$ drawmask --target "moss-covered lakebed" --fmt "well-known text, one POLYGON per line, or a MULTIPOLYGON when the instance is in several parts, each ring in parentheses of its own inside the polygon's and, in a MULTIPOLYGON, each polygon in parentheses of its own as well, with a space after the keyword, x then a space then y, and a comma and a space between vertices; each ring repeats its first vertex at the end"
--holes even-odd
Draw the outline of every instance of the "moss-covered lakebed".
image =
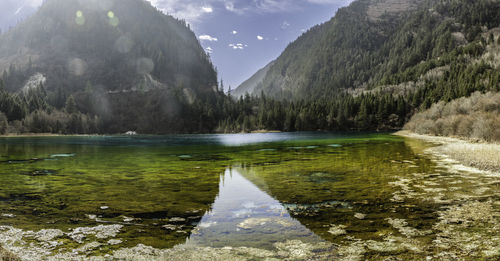
POLYGON ((353 260, 399 258, 405 260, 497 260, 500 256, 500 176, 452 168, 448 162, 424 153, 425 149, 432 145, 418 140, 382 134, 339 135, 323 133, 272 134, 84 137, 25 137, 0 139, 0 243, 4 249, 24 260, 42 259, 53 260, 109 260, 113 259, 136 260, 270 260, 274 259, 303 260, 353 260))

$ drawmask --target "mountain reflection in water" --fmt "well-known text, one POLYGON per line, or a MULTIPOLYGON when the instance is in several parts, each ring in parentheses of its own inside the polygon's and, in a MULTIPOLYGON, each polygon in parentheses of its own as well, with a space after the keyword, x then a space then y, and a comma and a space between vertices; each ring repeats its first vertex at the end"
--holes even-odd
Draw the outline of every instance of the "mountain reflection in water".
POLYGON ((238 169, 227 169, 221 177, 218 195, 210 211, 203 216, 201 221, 193 231, 186 244, 216 247, 230 246, 235 247, 242 246, 264 248, 271 248, 273 243, 289 239, 299 238, 305 242, 317 242, 321 240, 318 236, 291 216, 281 203, 267 194, 243 176, 238 169))

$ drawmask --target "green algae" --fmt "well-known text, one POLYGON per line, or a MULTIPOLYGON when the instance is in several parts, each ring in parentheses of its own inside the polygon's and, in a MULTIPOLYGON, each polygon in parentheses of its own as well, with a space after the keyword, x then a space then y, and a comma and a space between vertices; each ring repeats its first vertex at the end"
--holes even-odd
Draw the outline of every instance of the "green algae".
POLYGON ((33 245, 40 249, 33 253, 50 252, 48 256, 75 259, 79 256, 131 255, 139 247, 145 257, 168 257, 173 260, 183 260, 188 254, 201 260, 210 260, 210 256, 237 260, 256 259, 299 259, 382 260, 391 257, 407 260, 473 256, 477 259, 497 258, 499 254, 498 223, 498 177, 486 177, 476 173, 451 173, 445 164, 424 153, 429 144, 389 135, 377 134, 347 136, 309 135, 304 138, 283 139, 282 134, 278 140, 235 145, 219 135, 203 136, 118 138, 108 137, 80 137, 18 138, 8 141, 0 140, 0 155, 6 155, 0 163, 0 227, 0 242, 10 251, 16 253, 33 245), (467 215, 468 211, 480 212, 489 219, 483 220, 467 215), (487 244, 479 239, 485 236, 491 239, 487 244), (206 252, 206 256, 200 256, 200 249, 206 252), (212 142, 220 138, 223 142, 212 142))

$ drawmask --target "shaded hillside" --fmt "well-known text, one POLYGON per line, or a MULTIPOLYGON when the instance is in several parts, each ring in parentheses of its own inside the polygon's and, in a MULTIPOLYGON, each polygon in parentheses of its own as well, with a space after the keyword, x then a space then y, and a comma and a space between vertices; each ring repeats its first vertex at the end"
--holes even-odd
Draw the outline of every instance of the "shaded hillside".
MULTIPOLYGON (((119 132, 134 130, 151 133, 211 131, 214 118, 207 123, 202 118, 210 112, 204 108, 210 104, 215 104, 220 95, 217 90, 217 76, 212 64, 194 34, 184 22, 163 14, 144 0, 111 0, 107 1, 47 0, 37 13, 7 33, 0 36, 0 69, 3 73, 1 86, 10 94, 2 98, 12 104, 2 110, 10 121, 20 121, 37 111, 44 110, 47 115, 38 114, 43 118, 53 118, 52 109, 62 110, 71 105, 70 113, 82 113, 91 118, 98 117, 99 132, 119 132)), ((28 130, 37 132, 44 127, 39 127, 28 130)), ((53 128, 46 128, 47 132, 54 132, 53 128)))
POLYGON ((261 84, 268 72, 274 63, 274 61, 273 61, 260 70, 247 80, 244 82, 234 90, 231 93, 232 97, 239 98, 247 94, 252 94, 259 84, 261 84))
MULTIPOLYGON (((189 30, 185 23, 163 14, 148 3, 142 0, 104 1, 48 0, 36 14, 0 38, 0 71, 8 70, 13 65, 18 72, 28 70, 42 73, 47 79, 46 86, 48 90, 62 88, 66 91, 75 91, 84 89, 88 81, 94 85, 101 85, 107 90, 121 90, 136 87, 145 77, 150 75, 161 83, 172 87, 183 84, 201 89, 210 87, 216 83, 215 73, 206 55, 193 32, 189 30)), ((5 79, 7 87, 11 90, 20 89, 25 79, 21 78, 18 82, 11 82, 5 79)))

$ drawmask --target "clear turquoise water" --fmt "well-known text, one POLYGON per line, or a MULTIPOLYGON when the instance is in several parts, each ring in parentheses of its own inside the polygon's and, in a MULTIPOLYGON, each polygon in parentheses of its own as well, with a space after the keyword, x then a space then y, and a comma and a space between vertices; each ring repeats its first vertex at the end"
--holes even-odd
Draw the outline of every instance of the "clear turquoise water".
MULTIPOLYGON (((294 239, 309 243, 327 242, 342 244, 352 239, 381 241, 389 235, 402 236, 402 232, 388 223, 387 218, 407 220, 407 226, 429 231, 438 220, 437 210, 442 204, 409 197, 402 201, 393 199, 401 188, 390 184, 406 177, 413 177, 422 173, 444 173, 443 169, 421 154, 419 150, 429 145, 386 134, 275 133, 271 134, 146 136, 54 137, 0 138, 0 225, 11 226, 25 230, 59 229, 66 232, 76 228, 115 224, 124 225, 117 237, 123 242, 94 250, 96 255, 141 244, 163 249, 181 245, 220 247, 252 247, 271 250, 275 243, 294 239), (340 226, 344 233, 335 233, 331 227, 340 226)), ((63 237, 55 250, 76 248, 82 244, 63 237)), ((422 245, 431 242, 436 235, 422 235, 419 239, 422 245)))

